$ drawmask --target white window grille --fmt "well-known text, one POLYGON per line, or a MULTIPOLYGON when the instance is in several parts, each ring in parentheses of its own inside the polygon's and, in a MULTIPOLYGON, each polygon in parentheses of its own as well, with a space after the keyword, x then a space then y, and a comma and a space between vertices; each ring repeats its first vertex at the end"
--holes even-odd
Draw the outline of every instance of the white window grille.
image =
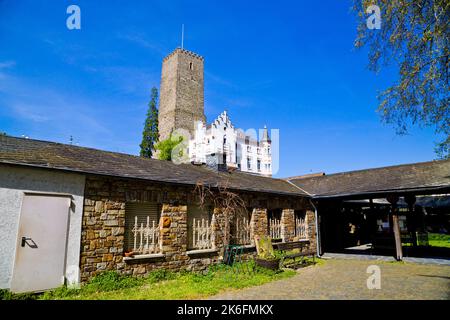
POLYGON ((150 221, 150 216, 147 216, 146 224, 142 223, 138 224, 138 218, 136 215, 134 221, 134 226, 132 232, 134 237, 133 248, 133 252, 141 254, 148 254, 159 253, 159 225, 155 220, 150 221))
POLYGON ((125 252, 135 252, 135 254, 143 254, 160 253, 160 249, 158 244, 159 236, 159 225, 161 206, 155 202, 127 202, 125 205, 125 223, 124 246, 125 252))
POLYGON ((251 243, 250 230, 250 225, 249 220, 245 217, 241 218, 237 218, 236 221, 236 243, 242 245, 249 244, 251 243))
POLYGON ((308 237, 308 224, 307 217, 306 214, 304 218, 296 217, 295 222, 295 237, 297 237, 300 239, 307 239, 308 237))
POLYGON ((211 249, 213 244, 212 237, 212 230, 211 225, 208 219, 203 218, 199 219, 194 218, 192 226, 192 249, 211 249))
POLYGON ((272 219, 273 218, 269 219, 269 234, 272 239, 281 239, 281 220, 279 219, 274 218, 272 219))

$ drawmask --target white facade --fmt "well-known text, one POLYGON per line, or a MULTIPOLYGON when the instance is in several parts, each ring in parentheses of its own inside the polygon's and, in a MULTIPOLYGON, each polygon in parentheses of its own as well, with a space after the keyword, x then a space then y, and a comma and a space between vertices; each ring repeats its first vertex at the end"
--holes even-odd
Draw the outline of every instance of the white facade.
POLYGON ((219 156, 219 163, 226 164, 228 168, 235 168, 241 171, 268 176, 272 176, 272 164, 271 143, 266 126, 262 133, 262 137, 258 140, 247 135, 241 130, 234 127, 229 118, 225 110, 211 125, 207 126, 201 122, 197 122, 194 138, 189 141, 189 157, 191 162, 198 163, 207 163, 208 156, 219 156))

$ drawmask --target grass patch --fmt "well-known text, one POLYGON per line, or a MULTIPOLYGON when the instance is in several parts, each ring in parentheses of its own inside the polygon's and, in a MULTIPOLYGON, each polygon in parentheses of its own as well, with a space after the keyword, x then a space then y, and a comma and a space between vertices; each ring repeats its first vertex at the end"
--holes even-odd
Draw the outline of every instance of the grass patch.
POLYGON ((445 234, 433 233, 428 233, 428 241, 430 246, 450 248, 450 235, 445 234))
POLYGON ((37 299, 37 295, 32 293, 14 294, 8 290, 6 289, 0 289, 0 300, 33 300, 37 299))
POLYGON ((158 300, 175 299, 200 299, 226 290, 239 289, 247 287, 260 285, 268 282, 293 276, 297 273, 291 269, 277 272, 255 267, 252 261, 236 265, 232 268, 228 267, 211 267, 207 273, 182 272, 178 273, 172 273, 164 271, 155 271, 144 277, 137 277, 120 275, 115 272, 105 272, 95 277, 79 289, 71 289, 63 287, 45 293, 38 298, 42 299, 84 299, 91 300, 98 299, 102 300, 131 299, 135 300, 146 299, 158 300))

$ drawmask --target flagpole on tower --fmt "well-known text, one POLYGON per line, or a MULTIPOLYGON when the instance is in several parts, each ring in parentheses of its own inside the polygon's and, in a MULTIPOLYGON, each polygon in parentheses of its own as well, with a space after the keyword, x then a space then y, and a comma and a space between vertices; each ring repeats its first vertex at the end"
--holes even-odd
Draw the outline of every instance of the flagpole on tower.
POLYGON ((183 50, 184 46, 184 24, 182 24, 182 30, 181 43, 181 47, 183 50))

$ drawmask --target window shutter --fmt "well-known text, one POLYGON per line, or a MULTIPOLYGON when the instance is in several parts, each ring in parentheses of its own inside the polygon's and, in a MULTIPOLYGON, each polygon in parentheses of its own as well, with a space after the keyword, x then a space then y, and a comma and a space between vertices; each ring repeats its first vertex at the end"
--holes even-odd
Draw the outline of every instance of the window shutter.
POLYGON ((152 221, 155 221, 155 225, 158 225, 160 216, 161 207, 158 203, 154 202, 150 202, 146 203, 126 203, 125 208, 125 229, 124 250, 132 250, 134 243, 134 235, 132 231, 135 223, 135 217, 137 217, 138 225, 140 228, 141 222, 145 228, 147 221, 147 216, 151 217, 150 218, 150 226, 152 225, 152 221))

